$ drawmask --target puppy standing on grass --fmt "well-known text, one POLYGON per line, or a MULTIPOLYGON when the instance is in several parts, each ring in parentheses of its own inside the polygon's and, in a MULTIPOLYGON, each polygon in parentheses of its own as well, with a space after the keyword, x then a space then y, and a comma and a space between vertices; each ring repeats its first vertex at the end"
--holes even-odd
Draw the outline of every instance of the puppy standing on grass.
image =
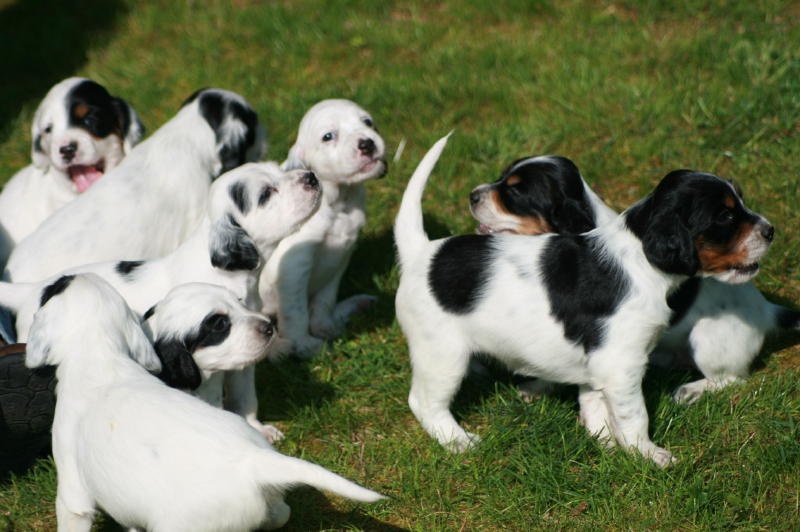
POLYGON ((265 150, 264 138, 256 114, 242 97, 234 93, 217 89, 205 89, 191 96, 174 117, 133 150, 121 163, 87 191, 57 211, 16 247, 8 261, 7 274, 12 281, 37 281, 59 273, 70 267, 108 260, 153 258, 163 256, 177 248, 197 226, 205 213, 210 182, 221 173, 261 157, 265 150))
MULTIPOLYGON (((674 312, 669 326, 660 337, 651 357, 651 362, 661 365, 669 365, 675 357, 687 353, 705 378, 679 386, 672 395, 678 402, 693 403, 705 392, 722 388, 746 378, 752 363, 760 351, 767 333, 780 329, 800 329, 800 313, 768 302, 752 282, 735 285, 720 282, 712 277, 688 282, 667 301, 674 312)), ((479 232, 490 234, 506 233, 530 235, 547 233, 578 234, 609 223, 618 216, 588 186, 574 163, 567 158, 554 156, 522 158, 508 166, 497 181, 476 187, 470 194, 470 210, 479 223, 479 232)), ((531 388, 534 393, 542 386, 538 383, 531 388)))
POLYGON ((90 530, 97 507, 106 511, 115 521, 128 528, 157 531, 241 531, 278 528, 288 521, 291 510, 282 498, 285 491, 297 485, 308 485, 362 502, 375 502, 383 497, 310 462, 280 454, 238 416, 212 407, 196 398, 167 386, 147 372, 160 370, 160 362, 133 314, 113 288, 95 274, 62 277, 43 291, 27 348, 26 363, 30 368, 55 364, 58 381, 56 409, 53 427, 53 451, 58 477, 56 508, 59 530, 90 530), (84 319, 89 311, 94 319, 84 319))
MULTIPOLYGON (((320 185, 313 174, 305 170, 282 171, 275 163, 248 163, 225 173, 211 185, 208 213, 190 238, 174 252, 162 258, 145 261, 113 261, 75 267, 60 273, 92 272, 101 276, 120 292, 132 308, 141 315, 163 298, 172 287, 189 282, 205 282, 224 286, 252 309, 259 309, 257 281, 263 264, 281 240, 295 231, 318 210, 321 199, 320 185)), ((242 415, 269 439, 280 438, 280 432, 270 425, 263 425, 258 419, 253 366, 249 365, 227 375, 226 408, 242 415)), ((34 283, 0 283, 0 304, 13 309, 17 315, 17 335, 21 342, 26 340, 37 304, 30 294, 38 292, 53 279, 34 283)), ((198 386, 199 382, 176 379, 169 384, 190 388, 198 386)))
POLYGON ((366 222, 364 181, 385 175, 387 169, 384 142, 376 130, 370 114, 351 101, 338 99, 319 102, 308 111, 300 123, 297 139, 283 165, 285 169, 303 168, 313 171, 322 183, 323 199, 319 211, 294 235, 282 241, 265 267, 260 280, 260 289, 264 314, 278 316, 279 337, 274 348, 277 354, 293 353, 308 358, 318 352, 324 340, 338 337, 351 314, 370 305, 375 299, 367 295, 357 295, 337 303, 338 287, 351 257, 360 230, 366 222))
POLYGON ((50 215, 85 191, 108 171, 114 168, 143 136, 144 126, 133 108, 123 99, 111 96, 103 86, 89 79, 73 77, 63 80, 51 88, 36 110, 31 128, 32 148, 31 152, 32 164, 19 171, 4 185, 0 199, 0 270, 4 269, 9 255, 15 244, 31 233, 50 215))
POLYGON ((731 185, 715 176, 686 170, 669 173, 649 196, 629 209, 613 222, 588 233, 575 236, 467 235, 429 241, 423 227, 421 201, 425 183, 447 140, 443 138, 428 152, 409 181, 395 224, 395 236, 402 273, 396 299, 397 318, 408 340, 413 375, 408 405, 427 432, 452 451, 463 451, 478 438, 461 428, 450 413, 449 405, 460 385, 472 353, 486 353, 499 359, 516 373, 579 385, 580 420, 589 432, 611 444, 615 442, 664 466, 673 461, 672 454, 649 440, 647 413, 641 389, 647 356, 671 316, 665 298, 694 275, 713 276, 725 282, 742 283, 753 278, 773 236, 773 227, 762 217, 747 210, 731 185))

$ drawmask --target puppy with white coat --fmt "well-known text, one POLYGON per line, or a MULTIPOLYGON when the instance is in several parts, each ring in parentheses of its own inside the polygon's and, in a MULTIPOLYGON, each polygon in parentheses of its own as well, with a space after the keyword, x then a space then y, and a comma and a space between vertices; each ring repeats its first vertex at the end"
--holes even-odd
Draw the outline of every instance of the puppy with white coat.
POLYGON ((136 112, 125 100, 110 95, 104 87, 90 79, 73 77, 62 81, 51 88, 36 110, 31 129, 32 147, 31 152, 32 164, 20 170, 4 185, 0 198, 0 270, 4 269, 9 255, 15 244, 31 233, 50 215, 85 191, 108 171, 117 166, 123 158, 141 139, 144 133, 144 127, 136 112))
POLYGON ((408 183, 393 230, 402 272, 396 298, 397 319, 408 341, 413 375, 408 405, 427 432, 450 450, 462 451, 474 444, 478 437, 463 430, 448 408, 468 368, 471 353, 484 353, 498 359, 516 373, 579 386, 580 420, 587 430, 609 444, 616 443, 665 467, 674 460, 670 452, 653 444, 648 433, 648 416, 641 387, 650 351, 671 317, 666 297, 694 276, 712 276, 724 282, 739 283, 751 280, 758 272, 758 262, 768 249, 775 229, 762 217, 748 210, 730 183, 712 175, 686 170, 670 172, 650 195, 620 215, 614 222, 580 235, 465 235, 430 241, 424 231, 421 206, 424 185, 445 144, 444 137, 427 153, 408 183))
POLYGON ((98 507, 128 529, 159 531, 245 531, 259 528, 274 529, 286 524, 291 510, 282 498, 286 489, 305 484, 358 501, 373 502, 383 497, 319 466, 277 453, 260 435, 237 416, 211 406, 197 398, 167 386, 147 371, 159 371, 160 362, 135 316, 109 284, 93 274, 63 277, 43 290, 27 347, 26 364, 31 368, 55 364, 58 383, 52 447, 58 478, 56 508, 59 531, 90 530, 98 507))
POLYGON ((199 224, 207 206, 208 191, 212 180, 222 173, 246 162, 259 159, 265 151, 265 141, 256 114, 242 97, 234 93, 217 89, 205 89, 191 96, 176 115, 126 156, 121 163, 83 194, 60 209, 17 245, 9 260, 6 273, 12 281, 38 281, 75 266, 108 260, 153 258, 162 256, 176 249, 199 224))
POLYGON ((375 298, 367 295, 357 295, 337 303, 338 288, 355 246, 360 229, 366 223, 364 181, 384 176, 387 170, 384 141, 375 129, 372 118, 368 112, 349 100, 334 99, 319 102, 306 113, 300 124, 296 141, 283 165, 284 169, 303 168, 313 171, 322 183, 323 199, 319 211, 294 235, 284 240, 267 263, 259 282, 264 314, 277 315, 280 326, 275 353, 294 353, 304 358, 317 354, 324 340, 338 337, 351 314, 371 305, 375 298))
MULTIPOLYGON (((673 312, 670 325, 661 336, 650 358, 655 365, 668 366, 683 358, 691 361, 703 374, 704 378, 678 386, 673 395, 675 400, 684 403, 693 403, 706 391, 716 390, 741 381, 748 376, 750 367, 760 351, 767 333, 781 329, 800 330, 800 312, 770 303, 752 283, 732 285, 720 282, 713 278, 695 278, 685 284, 667 300, 673 312)), ((599 198, 584 180, 575 164, 567 158, 556 156, 539 156, 520 159, 509 165, 495 182, 478 186, 470 193, 470 210, 479 223, 479 232, 490 234, 506 233, 531 235, 549 233, 578 234, 612 222, 618 215, 599 198)), ((543 390, 542 382, 528 383, 523 388, 534 393, 543 390)))
MULTIPOLYGON (((71 268, 59 274, 91 272, 100 275, 120 293, 135 312, 142 315, 177 285, 192 282, 210 283, 225 287, 252 309, 258 309, 257 281, 264 263, 282 239, 295 231, 319 209, 322 194, 315 176, 306 170, 282 171, 275 162, 245 164, 226 173, 211 185, 208 213, 190 238, 174 252, 162 258, 143 261, 110 261, 71 268)), ((0 283, 0 303, 16 312, 17 337, 23 342, 28 338, 30 325, 38 305, 31 296, 55 280, 51 278, 37 283, 0 283)), ((252 365, 229 376, 230 383, 226 399, 226 408, 242 414, 255 427, 270 439, 277 433, 273 426, 263 425, 257 419, 257 403, 252 365)))

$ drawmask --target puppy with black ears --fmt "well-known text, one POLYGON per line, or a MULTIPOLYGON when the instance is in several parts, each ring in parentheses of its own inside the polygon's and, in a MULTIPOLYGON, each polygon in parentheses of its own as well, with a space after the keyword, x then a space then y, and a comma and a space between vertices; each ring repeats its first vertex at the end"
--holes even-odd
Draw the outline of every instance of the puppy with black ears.
POLYGON ((88 190, 56 212, 15 247, 7 266, 7 274, 12 281, 37 281, 57 274, 68 268, 101 261, 125 259, 136 260, 163 256, 177 248, 199 224, 207 208, 208 192, 212 181, 222 173, 248 162, 260 159, 266 148, 263 130, 259 125, 256 113, 239 94, 217 89, 206 89, 193 94, 174 117, 131 151, 120 164, 88 190))
POLYGON ((148 372, 160 370, 160 361, 133 313, 110 285, 94 274, 61 277, 42 291, 27 347, 26 364, 30 368, 54 364, 58 381, 52 445, 57 474, 56 512, 59 530, 89 530, 99 507, 127 529, 166 531, 242 531, 279 528, 288 521, 291 509, 284 501, 284 493, 293 486, 308 485, 365 503, 384 498, 313 463, 279 454, 256 431, 237 416, 211 406, 197 398, 167 386, 148 372))
POLYGON ((366 181, 384 176, 387 170, 384 141, 375 128, 371 115, 352 101, 335 99, 318 102, 306 113, 300 124, 296 141, 283 164, 284 169, 301 168, 313 171, 323 184, 323 200, 320 209, 297 233, 283 241, 265 267, 260 282, 263 312, 268 315, 277 315, 280 326, 275 351, 309 358, 319 351, 324 341, 339 336, 351 314, 371 306, 375 297, 361 294, 337 302, 339 285, 354 249, 359 232, 366 222, 365 205, 366 192, 364 185, 366 181))
MULTIPOLYGON (((766 334, 781 329, 800 329, 800 313, 767 301, 753 283, 726 284, 711 277, 688 281, 667 300, 673 311, 670 325, 661 336, 651 356, 651 363, 666 366, 687 356, 702 373, 704 378, 682 385, 672 394, 677 402, 693 403, 706 391, 716 390, 747 378, 752 363, 761 350, 766 334)), ((509 165, 495 182, 476 187, 470 194, 470 210, 479 223, 478 232, 490 234, 500 232, 531 235, 547 233, 578 234, 609 223, 617 216, 590 188, 573 162, 564 157, 540 156, 521 159, 509 165)))
POLYGON ((91 79, 72 77, 62 81, 51 88, 36 110, 31 129, 32 146, 31 153, 32 164, 19 171, 4 185, 0 198, 0 270, 4 269, 9 255, 15 244, 34 231, 41 223, 58 209, 84 192, 107 172, 116 167, 144 135, 144 127, 135 110, 123 99, 110 95, 104 87, 91 79))
POLYGON ((712 276, 727 282, 745 282, 754 277, 773 236, 773 228, 763 217, 747 210, 731 184, 715 176, 686 170, 669 173, 651 194, 610 223, 582 235, 465 235, 430 241, 424 230, 420 203, 426 181, 448 138, 444 137, 428 152, 409 181, 394 227, 402 278, 396 296, 396 316, 408 341, 413 375, 408 405, 425 430, 451 451, 464 451, 478 439, 458 425, 448 408, 465 375, 472 352, 491 354, 516 373, 579 386, 580 420, 590 433, 609 443, 637 452, 663 467, 674 461, 671 453, 650 441, 647 414, 641 387, 649 353, 671 316, 665 299, 693 276, 712 276))

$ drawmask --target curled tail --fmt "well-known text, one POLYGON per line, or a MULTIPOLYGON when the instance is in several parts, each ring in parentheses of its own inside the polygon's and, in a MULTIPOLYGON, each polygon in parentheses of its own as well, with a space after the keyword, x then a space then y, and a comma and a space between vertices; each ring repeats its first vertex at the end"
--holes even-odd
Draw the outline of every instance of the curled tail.
POLYGON ((428 242, 428 237, 424 229, 421 202, 425 186, 429 176, 440 156, 452 131, 436 142, 429 150, 418 165, 409 181, 403 196, 394 227, 395 242, 401 264, 406 263, 415 255, 418 249, 428 242))
POLYGON ((363 487, 320 466, 304 460, 283 455, 273 451, 269 459, 262 461, 261 466, 265 484, 283 487, 306 485, 350 499, 361 502, 374 502, 384 499, 383 495, 363 487))

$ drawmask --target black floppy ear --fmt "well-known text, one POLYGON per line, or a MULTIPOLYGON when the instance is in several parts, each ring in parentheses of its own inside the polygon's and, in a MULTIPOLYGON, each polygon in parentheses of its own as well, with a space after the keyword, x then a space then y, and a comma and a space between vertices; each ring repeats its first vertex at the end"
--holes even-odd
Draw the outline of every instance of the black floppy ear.
POLYGON ((154 345, 155 351, 161 362, 162 369, 158 377, 169 386, 180 389, 196 390, 202 382, 202 373, 194 360, 190 351, 184 343, 176 339, 169 340, 158 340, 154 345))
POLYGON ((552 223, 553 228, 560 234, 580 234, 594 229, 596 226, 591 208, 586 204, 570 198, 565 198, 561 205, 553 208, 552 223))
POLYGON ((666 273, 693 276, 699 268, 699 260, 689 231, 677 216, 673 214, 654 219, 642 238, 643 248, 647 259, 655 266, 666 273))
POLYGON ((120 126, 123 139, 123 147, 126 154, 142 139, 145 133, 145 127, 135 110, 122 98, 112 97, 111 102, 117 116, 118 122, 120 126))
POLYGON ((215 267, 229 271, 252 270, 258 267, 260 260, 259 253, 255 243, 245 230, 239 225, 231 215, 227 215, 216 221, 212 226, 209 237, 209 247, 211 263, 215 267))

